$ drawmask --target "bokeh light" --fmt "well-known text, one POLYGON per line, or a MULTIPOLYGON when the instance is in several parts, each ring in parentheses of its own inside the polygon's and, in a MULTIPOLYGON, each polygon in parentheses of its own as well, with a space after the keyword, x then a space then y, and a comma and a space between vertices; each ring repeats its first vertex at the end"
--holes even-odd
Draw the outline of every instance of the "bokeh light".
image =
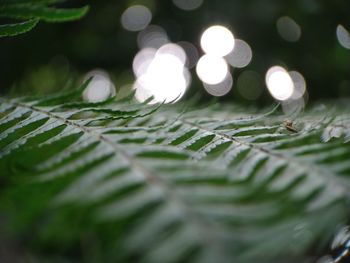
POLYGON ((203 83, 203 85, 206 91, 210 94, 217 97, 226 95, 232 88, 233 82, 233 78, 230 72, 229 71, 223 81, 217 84, 213 85, 207 84, 208 83, 203 83))
POLYGON ((135 93, 135 97, 139 102, 143 102, 152 96, 154 98, 148 103, 152 104, 157 103, 173 103, 179 100, 184 94, 191 81, 191 76, 188 70, 185 66, 186 60, 187 60, 185 51, 178 45, 172 43, 170 44, 165 44, 156 51, 152 49, 142 50, 135 56, 134 63, 135 67, 134 71, 137 78, 134 84, 135 93))
POLYGON ((306 83, 305 79, 302 74, 296 71, 290 71, 289 74, 293 82, 294 88, 293 95, 292 93, 291 99, 296 100, 294 99, 299 99, 303 97, 306 91, 306 83))
POLYGON ((171 74, 163 75, 165 76, 146 74, 137 79, 134 85, 135 93, 135 97, 139 102, 143 102, 153 96, 153 100, 150 101, 149 104, 162 103, 174 103, 180 99, 184 94, 186 90, 187 85, 185 77, 183 75, 179 75, 175 76, 171 74))
POLYGON ((121 17, 121 23, 124 29, 131 31, 138 31, 142 30, 148 26, 152 19, 152 14, 150 10, 146 7, 142 5, 133 5, 135 6, 131 6, 124 11, 121 17))
POLYGON ((273 66, 267 71, 265 79, 267 87, 271 95, 276 99, 282 101, 289 99, 292 95, 294 91, 294 85, 292 79, 289 74, 283 67, 277 66, 273 66))
POLYGON ((350 35, 349 31, 346 30, 344 26, 340 25, 338 25, 336 31, 337 38, 339 42, 344 48, 349 49, 350 49, 350 35))
POLYGON ((233 49, 235 45, 235 39, 231 31, 225 27, 220 25, 216 25, 208 28, 202 34, 200 43, 202 48, 204 52, 211 55, 223 57, 230 53, 233 49))
POLYGON ((249 44, 242 40, 238 39, 236 39, 234 48, 225 58, 230 65, 237 68, 243 68, 247 66, 251 61, 253 56, 251 46, 250 48, 249 44))
POLYGON ((188 68, 192 68, 197 64, 199 57, 198 51, 196 47, 191 43, 186 41, 181 41, 177 43, 177 44, 182 47, 186 54, 187 58, 186 65, 188 68))
POLYGON ((172 43, 168 43, 170 44, 166 44, 159 48, 157 52, 157 55, 168 54, 172 55, 181 61, 182 66, 186 64, 187 58, 186 52, 184 50, 180 45, 172 43))
POLYGON ((184 64, 182 60, 178 57, 173 54, 169 53, 164 53, 158 54, 158 51, 155 57, 150 64, 147 71, 147 74, 168 74, 166 73, 170 71, 175 75, 180 73, 182 74, 183 72, 184 64))
POLYGON ((143 30, 138 33, 137 40, 138 46, 140 49, 148 47, 157 49, 169 42, 169 40, 166 32, 162 27, 155 25, 150 25, 143 30))
POLYGON ((226 62, 223 58, 211 55, 203 55, 199 60, 197 64, 196 69, 197 74, 201 81, 207 84, 213 85, 221 83, 225 78, 228 73, 228 66, 226 62))
POLYGON ((287 16, 283 16, 278 19, 276 23, 278 34, 285 40, 291 42, 296 42, 300 39, 302 32, 301 27, 291 18, 287 16))
POLYGON ((198 8, 203 4, 203 0, 173 0, 174 5, 181 9, 188 11, 190 11, 198 8))
POLYGON ((139 51, 134 58, 132 67, 133 67, 134 76, 139 77, 147 72, 147 70, 150 64, 154 58, 156 54, 156 49, 152 48, 144 48, 139 51))
POLYGON ((244 98, 248 100, 256 100, 262 93, 261 77, 257 72, 247 70, 249 71, 245 71, 240 74, 237 80, 237 89, 240 95, 244 98))
POLYGON ((90 82, 83 92, 83 98, 85 101, 94 103, 104 101, 110 97, 115 95, 116 92, 114 84, 112 83, 108 74, 108 73, 102 70, 93 70, 86 74, 84 78, 84 81, 92 77, 91 81, 90 82))

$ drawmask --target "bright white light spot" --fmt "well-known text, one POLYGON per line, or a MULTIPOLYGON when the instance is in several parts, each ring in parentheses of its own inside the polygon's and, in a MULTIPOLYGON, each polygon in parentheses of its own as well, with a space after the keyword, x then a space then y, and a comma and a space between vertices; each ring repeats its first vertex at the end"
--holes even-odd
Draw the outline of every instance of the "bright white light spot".
POLYGON ((185 53, 181 47, 175 44, 167 44, 159 49, 156 53, 151 54, 153 57, 150 62, 147 61, 148 66, 143 68, 143 74, 139 76, 134 84, 135 93, 135 97, 139 102, 143 102, 152 96, 154 98, 148 103, 152 104, 157 103, 173 103, 179 100, 184 94, 191 81, 191 76, 184 64, 187 58, 185 53))
POLYGON ((278 19, 276 24, 279 35, 285 40, 291 42, 297 42, 300 38, 302 33, 301 28, 293 19, 287 16, 283 16, 278 19))
POLYGON ((199 60, 196 67, 196 71, 198 76, 203 82, 207 84, 214 85, 219 83, 223 81, 228 73, 228 67, 226 62, 223 58, 215 56, 209 55, 203 55, 199 60))
POLYGON ((174 76, 176 75, 168 74, 162 77, 159 75, 157 75, 146 74, 138 78, 133 88, 136 89, 135 97, 139 102, 143 102, 147 99, 153 96, 153 100, 149 104, 162 103, 173 103, 179 100, 184 94, 186 90, 187 85, 185 77, 180 75, 174 76))
POLYGON ((121 23, 123 27, 127 30, 132 31, 139 31, 144 29, 151 22, 152 18, 152 14, 150 10, 146 7, 142 5, 135 5, 126 9, 123 13, 121 17, 121 23))
POLYGON ((237 80, 237 89, 241 96, 246 99, 249 100, 254 100, 258 98, 261 95, 262 91, 261 82, 261 78, 260 76, 257 72, 253 71, 244 71, 244 72, 240 74, 237 80))
POLYGON ((84 78, 85 81, 91 77, 93 77, 93 78, 90 82, 86 88, 83 93, 83 99, 86 101, 94 103, 104 101, 115 94, 115 87, 111 81, 108 74, 104 71, 100 70, 95 70, 86 74, 84 78))
POLYGON ((193 68, 196 64, 199 58, 198 50, 197 49, 192 43, 184 41, 183 41, 176 43, 179 45, 183 48, 185 52, 187 57, 186 66, 189 68, 193 68))
POLYGON ((299 72, 295 71, 290 71, 289 74, 292 80, 294 85, 294 89, 293 93, 291 97, 293 100, 302 98, 306 90, 306 82, 303 76, 299 72))
POLYGON ((337 38, 339 42, 344 48, 349 49, 350 49, 350 35, 348 31, 341 25, 338 25, 336 31, 337 38))
POLYGON ((150 48, 144 48, 138 52, 134 58, 133 63, 133 71, 135 76, 138 77, 146 73, 150 64, 154 58, 156 54, 156 49, 150 48))
POLYGON ((174 5, 175 5, 179 8, 184 10, 189 11, 199 8, 203 3, 203 0, 173 0, 174 5))
POLYGON ((153 61, 151 63, 148 68, 147 74, 160 74, 158 75, 167 74, 172 74, 174 75, 183 73, 183 69, 184 65, 182 61, 177 57, 171 54, 165 53, 161 54, 157 54, 153 61))
POLYGON ((238 68, 243 68, 245 67, 251 62, 252 58, 252 50, 248 43, 242 40, 238 39, 235 41, 235 45, 234 48, 225 58, 231 66, 238 68))
POLYGON ((173 43, 163 45, 161 48, 158 49, 157 54, 157 55, 168 54, 172 55, 179 59, 181 61, 182 65, 185 65, 186 63, 187 58, 186 54, 184 50, 181 46, 178 45, 173 43))
POLYGON ((140 32, 138 33, 137 40, 138 45, 140 49, 144 48, 149 47, 157 49, 169 42, 168 36, 163 28, 155 25, 151 25, 146 28, 140 32))
POLYGON ((228 72, 228 73, 223 81, 217 84, 213 85, 203 83, 205 90, 210 94, 214 96, 223 96, 225 95, 232 89, 233 81, 232 75, 228 72))
POLYGON ((204 52, 211 55, 218 56, 222 57, 230 53, 233 49, 235 45, 235 40, 233 35, 231 31, 225 27, 219 25, 215 25, 210 27, 203 32, 201 39, 201 46, 204 52))
POLYGON ((275 66, 271 68, 270 68, 266 74, 266 78, 265 79, 267 87, 271 95, 276 99, 282 101, 289 99, 292 95, 294 90, 294 87, 293 82, 288 72, 283 68, 279 66, 275 66))

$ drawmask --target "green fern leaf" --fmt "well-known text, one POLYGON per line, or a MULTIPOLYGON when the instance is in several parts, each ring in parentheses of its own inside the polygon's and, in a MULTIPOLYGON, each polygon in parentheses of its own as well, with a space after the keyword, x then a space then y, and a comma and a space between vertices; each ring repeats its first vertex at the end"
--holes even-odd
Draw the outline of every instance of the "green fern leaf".
POLYGON ((58 3, 66 1, 67 0, 0 0, 1 4, 5 5, 27 5, 40 4, 44 4, 49 5, 58 3))
POLYGON ((58 9, 50 7, 40 6, 35 6, 37 5, 32 6, 20 5, 19 6, 13 5, 3 6, 0 10, 0 16, 4 16, 12 18, 22 19, 26 19, 35 18, 41 19, 47 22, 63 22, 76 20, 80 18, 86 14, 89 8, 87 6, 80 8, 76 8, 64 9, 62 8, 58 9))
POLYGON ((247 112, 237 107, 216 107, 183 113, 180 106, 151 105, 134 103, 131 97, 121 99, 113 98, 97 103, 80 102, 78 90, 71 93, 39 98, 2 99, 0 109, 0 179, 5 189, 0 197, 1 214, 7 215, 7 223, 25 245, 29 254, 36 259, 53 261, 58 256, 69 262, 196 262, 311 262, 321 255, 336 226, 347 221, 348 210, 347 205, 350 169, 349 125, 348 108, 336 109, 337 118, 323 117, 323 111, 311 110, 296 121, 297 133, 290 133, 283 125, 284 116, 275 109, 266 113, 247 112), (338 127, 343 130, 334 132, 338 127))
POLYGON ((37 19, 32 19, 24 22, 11 24, 0 25, 0 37, 11 36, 13 36, 24 33, 29 31, 35 27, 39 20, 37 19))
POLYGON ((0 17, 19 19, 28 20, 20 23, 16 23, 5 25, 0 25, 0 37, 9 36, 13 36, 27 32, 34 28, 37 23, 41 20, 48 22, 64 22, 76 20, 82 18, 88 11, 90 7, 86 6, 79 8, 71 8, 67 9, 61 8, 56 8, 48 6, 57 3, 65 1, 63 0, 40 0, 36 1, 30 0, 4 0, 0 2, 0 17))

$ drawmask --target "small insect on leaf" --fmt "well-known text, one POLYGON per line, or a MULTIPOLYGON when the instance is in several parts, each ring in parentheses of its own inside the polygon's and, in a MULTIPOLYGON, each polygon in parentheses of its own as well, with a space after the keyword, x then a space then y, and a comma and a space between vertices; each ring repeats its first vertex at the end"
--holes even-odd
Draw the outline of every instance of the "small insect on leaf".
POLYGON ((284 121, 284 127, 289 131, 294 133, 298 133, 298 131, 295 127, 294 129, 293 122, 289 120, 285 120, 287 121, 284 121))

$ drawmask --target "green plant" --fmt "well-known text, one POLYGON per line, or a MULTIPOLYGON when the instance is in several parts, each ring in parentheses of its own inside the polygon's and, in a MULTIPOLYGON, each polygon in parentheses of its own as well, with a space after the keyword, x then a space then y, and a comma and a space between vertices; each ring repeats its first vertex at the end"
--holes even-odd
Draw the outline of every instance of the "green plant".
POLYGON ((7 24, 0 25, 0 37, 9 36, 13 36, 27 32, 34 28, 40 20, 47 22, 63 22, 75 20, 80 18, 86 14, 88 10, 88 6, 80 8, 71 8, 67 9, 63 8, 57 8, 50 6, 53 4, 64 2, 64 0, 0 0, 0 17, 4 17, 14 19, 18 19, 25 20, 22 22, 7 24))
POLYGON ((348 218, 347 196, 350 182, 349 109, 346 103, 330 108, 315 107, 295 120, 296 133, 290 132, 283 124, 284 116, 275 109, 261 113, 236 106, 212 105, 198 109, 184 109, 183 105, 175 106, 138 104, 132 101, 132 96, 95 103, 81 101, 81 90, 40 98, 1 99, 0 112, 0 181, 3 186, 0 199, 1 214, 9 236, 21 240, 20 256, 44 262, 309 262, 321 255, 338 224, 344 224, 348 218))

